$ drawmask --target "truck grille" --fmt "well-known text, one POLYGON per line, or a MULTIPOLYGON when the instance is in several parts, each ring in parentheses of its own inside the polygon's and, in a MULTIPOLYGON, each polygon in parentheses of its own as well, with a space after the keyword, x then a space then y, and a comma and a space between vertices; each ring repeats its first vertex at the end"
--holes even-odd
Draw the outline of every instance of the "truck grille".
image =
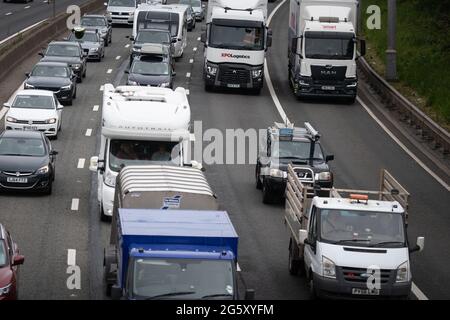
MULTIPOLYGON (((363 268, 341 267, 343 277, 345 281, 355 283, 364 283, 366 282, 368 277, 366 276, 361 276, 363 275, 367 275, 368 271, 367 269, 363 268)), ((381 269, 380 272, 380 283, 385 283, 389 282, 391 275, 394 271, 394 270, 381 269)))
POLYGON ((224 82, 230 84, 246 84, 250 82, 250 71, 245 69, 228 67, 226 66, 220 66, 219 71, 219 81, 224 82))
POLYGON ((347 68, 346 66, 322 66, 312 65, 311 68, 312 78, 314 83, 327 84, 333 84, 337 85, 345 80, 345 76, 347 68))

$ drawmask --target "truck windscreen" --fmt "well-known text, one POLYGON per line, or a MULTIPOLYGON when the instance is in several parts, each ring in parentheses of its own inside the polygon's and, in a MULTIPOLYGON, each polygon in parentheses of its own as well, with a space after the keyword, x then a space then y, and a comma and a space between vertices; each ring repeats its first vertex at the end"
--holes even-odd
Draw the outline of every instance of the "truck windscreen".
POLYGON ((178 37, 179 21, 179 13, 160 12, 148 11, 149 12, 143 11, 144 12, 139 12, 137 20, 138 25, 137 26, 137 31, 144 29, 153 29, 166 30, 170 31, 172 37, 178 37))
POLYGON ((261 24, 257 25, 242 26, 230 24, 219 24, 213 22, 210 28, 209 47, 241 50, 264 50, 264 30, 261 24))
POLYGON ((321 241, 356 246, 362 246, 396 248, 405 246, 404 222, 401 214, 396 213, 349 210, 327 209, 320 209, 318 217, 318 224, 321 241))
POLYGON ((305 32, 305 54, 306 58, 317 59, 349 60, 353 59, 355 43, 353 34, 349 33, 333 33, 333 34, 325 32, 305 32))
POLYGON ((178 155, 176 148, 178 142, 164 141, 154 141, 132 140, 111 140, 109 148, 109 169, 117 173, 123 166, 134 165, 139 165, 152 164, 152 162, 170 162, 172 159, 172 154, 178 155))
POLYGON ((149 258, 147 259, 136 259, 134 263, 133 273, 132 290, 130 290, 136 299, 198 299, 216 296, 222 299, 232 298, 235 290, 233 276, 232 262, 228 260, 183 259, 169 258, 149 258))

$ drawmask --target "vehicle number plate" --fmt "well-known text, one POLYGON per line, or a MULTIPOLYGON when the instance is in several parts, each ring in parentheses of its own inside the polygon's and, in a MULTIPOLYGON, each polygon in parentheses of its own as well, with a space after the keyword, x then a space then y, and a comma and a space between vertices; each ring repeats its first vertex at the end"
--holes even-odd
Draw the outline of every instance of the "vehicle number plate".
POLYGON ((14 183, 27 183, 28 181, 28 179, 27 178, 13 177, 7 177, 7 182, 14 183))
POLYGON ((227 84, 227 87, 232 88, 240 88, 240 84, 227 84))
POLYGON ((23 129, 25 130, 36 131, 38 130, 37 126, 25 126, 23 129))
POLYGON ((332 91, 336 89, 335 88, 334 86, 322 86, 322 90, 332 91))
POLYGON ((352 290, 352 294, 357 295, 378 295, 380 294, 380 290, 378 289, 369 289, 353 288, 352 290))

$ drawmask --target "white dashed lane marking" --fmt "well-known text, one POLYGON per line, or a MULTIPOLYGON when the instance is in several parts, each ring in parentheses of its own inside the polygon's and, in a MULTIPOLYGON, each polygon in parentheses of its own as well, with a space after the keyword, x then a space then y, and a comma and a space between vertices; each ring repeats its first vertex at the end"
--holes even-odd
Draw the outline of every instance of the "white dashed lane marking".
POLYGON ((84 158, 80 158, 78 161, 77 168, 79 169, 83 169, 85 164, 85 160, 84 158))
POLYGON ((187 74, 186 72, 186 77, 189 77, 187 78, 191 77, 191 73, 189 71, 187 74))
POLYGON ((78 211, 79 205, 79 199, 77 198, 73 198, 71 204, 71 210, 74 211, 78 211))
POLYGON ((85 135, 87 136, 91 136, 92 134, 92 129, 87 129, 85 135))
POLYGON ((116 60, 120 60, 121 56, 118 56, 117 55, 116 60))
POLYGON ((93 107, 93 111, 96 112, 99 110, 99 105, 94 105, 93 107))
POLYGON ((109 74, 113 73, 112 72, 112 69, 108 69, 106 73, 109 74))
POLYGON ((189 62, 190 63, 192 64, 194 61, 194 59, 190 59, 189 62))

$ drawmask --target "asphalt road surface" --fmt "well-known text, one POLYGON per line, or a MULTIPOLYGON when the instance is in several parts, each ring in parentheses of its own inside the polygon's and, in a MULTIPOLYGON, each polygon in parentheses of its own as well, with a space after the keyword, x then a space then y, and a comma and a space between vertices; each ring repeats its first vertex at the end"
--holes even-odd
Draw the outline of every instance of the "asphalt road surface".
MULTIPOLYGON (((0 220, 10 230, 26 259, 21 271, 19 287, 21 299, 103 299, 102 282, 102 267, 103 251, 109 235, 109 224, 100 222, 96 198, 96 176, 88 170, 89 157, 98 154, 102 95, 100 88, 104 83, 110 82, 116 85, 125 81, 123 72, 127 64, 129 48, 125 47, 130 41, 124 37, 131 34, 131 28, 113 27, 113 45, 107 48, 105 58, 101 63, 93 62, 88 65, 87 78, 79 85, 77 98, 73 105, 64 108, 62 130, 58 139, 52 142, 58 152, 54 193, 50 196, 0 194, 0 220), (66 287, 68 260, 81 268, 81 289, 70 290, 66 287), (84 166, 78 169, 80 159, 85 159, 84 166), (87 129, 92 129, 91 136, 86 136, 87 129)), ((299 102, 293 96, 287 83, 287 25, 288 8, 285 4, 272 20, 274 43, 267 56, 270 75, 278 97, 289 119, 299 125, 308 120, 322 133, 322 142, 327 152, 335 155, 336 159, 332 164, 336 186, 347 188, 378 188, 379 169, 386 168, 411 192, 409 237, 413 243, 418 235, 426 236, 426 251, 413 255, 412 268, 414 281, 429 299, 450 299, 450 291, 447 285, 450 281, 446 267, 450 261, 450 250, 446 247, 450 241, 450 194, 427 173, 388 136, 358 103, 350 105, 327 102, 299 102)), ((255 188, 253 165, 206 165, 206 175, 218 197, 222 209, 228 211, 240 237, 239 262, 247 287, 256 289, 256 299, 308 299, 308 292, 304 279, 290 276, 287 270, 288 247, 288 235, 282 221, 283 205, 263 205, 261 192, 255 188)), ((281 121, 266 85, 260 96, 250 95, 240 91, 206 93, 203 88, 202 72, 203 46, 199 40, 201 27, 198 23, 196 29, 188 34, 188 46, 183 57, 176 65, 176 86, 183 86, 190 90, 189 97, 193 120, 201 120, 203 128, 232 129, 266 128, 275 121, 281 121)), ((268 5, 273 8, 278 2, 268 5)))

